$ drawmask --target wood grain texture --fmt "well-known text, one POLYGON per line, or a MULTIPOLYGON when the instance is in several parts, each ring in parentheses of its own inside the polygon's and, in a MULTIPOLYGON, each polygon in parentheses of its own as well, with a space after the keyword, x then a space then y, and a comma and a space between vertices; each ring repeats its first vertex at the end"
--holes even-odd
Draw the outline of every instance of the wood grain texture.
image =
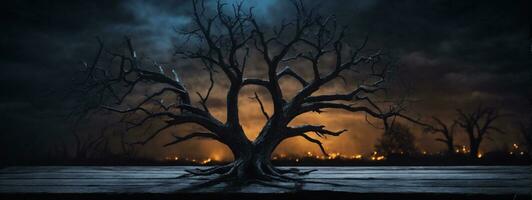
MULTIPOLYGON (((317 169, 319 170, 306 176, 304 180, 319 182, 296 185, 292 183, 278 183, 278 185, 292 188, 267 187, 253 184, 245 187, 228 190, 225 183, 195 191, 193 192, 224 192, 261 193, 277 193, 292 192, 296 190, 307 191, 331 191, 361 193, 432 193, 465 194, 531 194, 532 181, 531 168, 527 166, 412 166, 380 166, 378 167, 297 167, 304 170, 317 169)), ((36 167, 8 167, 0 170, 0 193, 163 193, 175 193, 186 187, 209 180, 214 177, 200 177, 176 178, 185 173, 184 169, 192 169, 198 167, 183 166, 38 166, 36 167)))

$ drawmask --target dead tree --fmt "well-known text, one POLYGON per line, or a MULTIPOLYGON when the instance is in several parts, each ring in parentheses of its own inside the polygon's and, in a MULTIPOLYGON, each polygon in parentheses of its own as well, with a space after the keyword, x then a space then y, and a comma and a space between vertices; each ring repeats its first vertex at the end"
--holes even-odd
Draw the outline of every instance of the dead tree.
POLYGON ((435 125, 425 125, 425 131, 428 132, 435 133, 439 133, 444 137, 442 138, 438 138, 435 140, 445 144, 447 148, 447 154, 449 155, 453 155, 455 151, 454 140, 455 130, 457 125, 457 121, 453 121, 453 122, 450 126, 438 118, 433 116, 432 118, 435 123, 435 125))
MULTIPOLYGON (((450 155, 454 154, 454 137, 457 124, 455 120, 450 126, 437 117, 433 116, 432 119, 436 124, 431 124, 418 119, 414 119, 408 116, 398 113, 392 118, 400 117, 414 124, 418 125, 422 127, 425 133, 440 133, 444 138, 438 138, 435 140, 445 144, 447 148, 447 153, 450 155)), ((386 120, 383 120, 384 128, 386 130, 395 123, 393 119, 391 123, 386 120)))
POLYGON ((479 106, 475 111, 467 113, 460 109, 457 110, 459 117, 456 122, 460 127, 464 129, 468 137, 470 145, 470 156, 475 157, 478 155, 480 145, 485 136, 492 132, 504 133, 502 130, 492 125, 494 122, 501 117, 497 108, 491 107, 487 107, 479 106))
MULTIPOLYGON (((435 125, 422 121, 424 120, 417 119, 401 114, 400 110, 396 110, 397 113, 395 115, 382 118, 383 124, 382 128, 378 127, 371 122, 366 118, 366 121, 375 128, 382 129, 384 130, 384 135, 390 134, 398 131, 393 130, 396 123, 396 118, 400 118, 412 123, 418 125, 422 127, 425 133, 439 133, 443 135, 443 138, 438 138, 435 140, 445 144, 447 148, 447 153, 450 155, 454 154, 454 140, 455 130, 458 123, 454 121, 450 126, 445 123, 440 119, 433 116, 432 119, 436 124, 435 125)), ((405 125, 399 124, 401 129, 406 129, 401 126, 405 125)), ((400 105, 405 103, 397 102, 400 105)), ((402 106, 403 109, 406 106, 402 106)))
POLYGON ((401 123, 395 122, 390 125, 386 130, 375 146, 375 150, 381 155, 389 156, 394 155, 405 155, 410 156, 415 155, 418 151, 415 144, 415 137, 409 127, 401 123))
POLYGON ((211 85, 205 94, 197 93, 200 100, 197 106, 191 99, 189 91, 173 69, 169 75, 167 68, 156 63, 150 66, 144 66, 131 40, 126 38, 127 54, 109 52, 111 59, 120 65, 113 71, 99 66, 100 52, 92 64, 86 66, 88 84, 87 89, 104 93, 118 104, 113 106, 106 105, 101 108, 118 113, 143 115, 128 128, 141 127, 149 121, 157 120, 164 123, 146 139, 138 143, 143 144, 151 140, 164 131, 176 126, 189 123, 201 126, 205 130, 184 135, 175 135, 175 140, 168 142, 165 146, 173 145, 195 138, 206 138, 216 140, 226 145, 234 156, 234 161, 229 164, 204 170, 193 170, 188 172, 195 175, 221 174, 217 178, 205 184, 215 184, 222 181, 254 180, 259 182, 295 180, 288 173, 300 174, 297 170, 285 170, 274 167, 270 161, 271 154, 282 141, 294 137, 301 137, 319 146, 323 154, 327 154, 320 140, 313 138, 308 134, 313 133, 318 137, 338 136, 347 130, 329 131, 325 126, 308 124, 297 126, 288 126, 293 119, 305 113, 312 112, 320 113, 326 110, 341 110, 356 113, 363 113, 379 119, 397 115, 400 109, 388 104, 386 109, 381 109, 382 105, 374 100, 383 89, 390 71, 390 65, 380 65, 382 54, 379 50, 361 55, 367 40, 354 47, 345 42, 345 27, 338 27, 334 16, 322 16, 317 14, 315 9, 308 9, 300 2, 294 2, 296 13, 295 19, 283 22, 275 28, 267 29, 255 20, 251 11, 242 10, 242 4, 233 5, 233 12, 229 14, 223 11, 225 4, 219 2, 213 12, 206 8, 202 2, 192 1, 193 13, 193 26, 182 33, 194 42, 194 46, 177 49, 176 54, 184 58, 199 61, 209 72, 211 85), (238 99, 240 89, 246 86, 256 86, 265 88, 270 95, 273 112, 269 114, 263 107, 258 95, 255 96, 267 121, 254 141, 248 139, 240 123, 238 99), (213 73, 221 71, 229 83, 226 95, 226 121, 221 121, 210 113, 207 102, 214 84, 213 73), (336 79, 346 79, 345 72, 357 73, 359 83, 355 89, 341 94, 316 94, 319 89, 336 79), (124 108, 124 102, 138 84, 166 85, 159 91, 149 95, 137 104, 124 108), (266 78, 248 78, 244 76, 249 60, 253 55, 267 66, 266 78), (284 77, 293 78, 301 85, 301 89, 291 98, 286 97, 278 81, 284 77), (304 64, 311 73, 311 78, 303 76, 291 67, 280 67, 290 64, 304 64), (324 67, 323 61, 325 56, 335 61, 324 67), (172 99, 163 99, 163 94, 173 95, 172 99))

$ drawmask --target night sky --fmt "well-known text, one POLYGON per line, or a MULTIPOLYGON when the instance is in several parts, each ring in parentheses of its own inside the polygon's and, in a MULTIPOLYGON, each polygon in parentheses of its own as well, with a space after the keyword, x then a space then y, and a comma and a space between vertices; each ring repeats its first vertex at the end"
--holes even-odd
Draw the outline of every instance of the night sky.
MULTIPOLYGON (((399 77, 411 85, 411 98, 417 101, 407 109, 410 114, 417 117, 438 116, 449 122, 454 116, 456 108, 472 109, 479 104, 497 106, 508 116, 499 122, 499 126, 507 131, 506 135, 495 135, 480 148, 485 150, 501 148, 505 145, 521 142, 514 128, 527 110, 528 100, 532 94, 531 2, 526 0, 507 1, 477 0, 465 1, 459 0, 403 1, 366 0, 346 1, 307 1, 308 6, 319 4, 322 14, 335 14, 340 24, 348 25, 348 41, 359 42, 367 35, 369 39, 369 48, 384 48, 394 57, 401 72, 399 77)), ((0 74, 0 140, 2 160, 18 160, 42 156, 59 144, 72 142, 72 120, 66 117, 67 113, 82 100, 79 96, 69 96, 68 91, 73 88, 74 80, 81 76, 79 69, 81 61, 91 61, 97 50, 96 36, 102 38, 108 48, 118 48, 123 42, 124 35, 131 37, 141 55, 150 57, 175 68, 192 91, 205 91, 207 74, 190 63, 184 63, 172 56, 174 45, 183 39, 173 30, 190 23, 190 1, 155 1, 15 1, 3 7, 2 20, 0 65, 2 70, 0 74)), ((366 153, 372 151, 374 142, 382 131, 367 125, 363 117, 343 112, 305 116, 301 122, 320 122, 333 129, 349 129, 341 137, 328 139, 323 143, 334 152, 351 153, 366 153)), ((165 135, 145 146, 141 152, 148 157, 159 158, 169 155, 187 155, 200 156, 224 151, 224 146, 213 142, 196 141, 173 147, 165 148, 160 146, 171 136, 165 135)), ((274 0, 262 1, 255 0, 246 2, 246 6, 254 6, 257 18, 266 26, 274 25, 283 19, 292 17, 292 10, 288 1, 274 0)), ((248 98, 253 94, 254 88, 247 88, 241 92, 242 124, 250 137, 254 137, 264 121, 257 104, 248 98)), ((318 147, 295 140, 277 148, 279 152, 304 153, 308 151, 318 152, 318 147)), ((442 150, 444 146, 433 141, 436 136, 424 134, 417 130, 418 148, 435 152, 442 150)), ((215 113, 223 111, 223 91, 227 84, 219 76, 211 105, 215 113)), ((86 120, 81 121, 80 129, 86 133, 97 132, 102 123, 97 120, 86 120)), ((326 90, 342 90, 342 83, 330 85, 326 90)), ((178 127, 172 131, 178 132, 192 127, 178 127)), ((465 144, 464 138, 459 138, 458 143, 465 144)), ((288 90, 292 84, 287 81, 288 90)), ((212 6, 214 1, 206 4, 212 6)))

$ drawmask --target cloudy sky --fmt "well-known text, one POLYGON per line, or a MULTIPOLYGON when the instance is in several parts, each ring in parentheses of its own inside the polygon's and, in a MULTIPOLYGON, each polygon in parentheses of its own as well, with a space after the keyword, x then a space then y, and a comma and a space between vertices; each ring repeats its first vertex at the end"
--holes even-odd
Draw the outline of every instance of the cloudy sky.
MULTIPOLYGON (((371 0, 307 1, 308 6, 320 6, 322 14, 335 14, 340 23, 348 26, 348 41, 358 42, 368 35, 370 48, 382 48, 395 57, 402 72, 400 77, 412 85, 410 97, 419 100, 408 109, 412 115, 423 117, 438 116, 449 122, 454 116, 456 108, 469 109, 480 103, 500 107, 503 112, 511 115, 500 122, 500 126, 510 133, 502 136, 495 135, 481 148, 488 149, 500 148, 507 143, 519 142, 519 138, 513 129, 520 116, 525 113, 528 98, 532 93, 532 70, 530 1, 524 0, 511 1, 479 0, 464 1, 458 0, 419 0, 397 1, 371 0)), ((0 108, 2 159, 17 160, 48 151, 59 144, 72 142, 72 120, 66 119, 65 114, 79 99, 66 95, 79 73, 81 60, 89 61, 95 54, 98 46, 94 37, 99 36, 109 48, 121 46, 124 36, 131 37, 141 55, 172 64, 185 80, 187 87, 194 91, 205 91, 205 74, 191 64, 180 64, 172 54, 175 45, 181 39, 173 29, 185 26, 190 22, 191 3, 187 1, 17 1, 8 5, 6 11, 2 13, 3 29, 1 34, 0 81, 0 108)), ((350 131, 338 138, 330 138, 324 141, 330 151, 353 154, 371 152, 375 141, 381 131, 366 124, 362 117, 348 113, 336 112, 319 115, 312 114, 301 118, 301 122, 322 123, 333 129, 346 128, 350 131)), ((214 142, 194 141, 176 147, 162 148, 161 144, 170 139, 169 133, 148 144, 142 151, 145 156, 159 158, 169 155, 187 155, 198 156, 224 153, 225 147, 214 142)), ((283 18, 291 18, 294 13, 287 1, 273 0, 263 1, 251 0, 245 6, 253 6, 256 17, 266 26, 278 24, 283 18)), ((257 88, 245 88, 240 96, 242 109, 243 126, 250 137, 254 137, 264 122, 256 103, 247 98, 257 88)), ((318 152, 318 148, 300 141, 294 140, 280 146, 278 152, 303 153, 309 151, 318 152)), ((435 136, 417 133, 419 149, 435 152, 445 148, 434 143, 435 136)), ((219 79, 214 92, 213 112, 223 111, 222 106, 216 99, 223 99, 224 81, 219 79)), ((94 133, 101 123, 84 119, 81 126, 84 133, 94 133)), ((179 127, 171 132, 180 132, 191 127, 179 127)), ((290 90, 291 83, 287 81, 285 85, 290 90)), ((335 91, 341 86, 328 88, 335 91)), ((228 0, 229 5, 237 1, 228 0)), ((465 144, 463 138, 458 142, 465 144)))

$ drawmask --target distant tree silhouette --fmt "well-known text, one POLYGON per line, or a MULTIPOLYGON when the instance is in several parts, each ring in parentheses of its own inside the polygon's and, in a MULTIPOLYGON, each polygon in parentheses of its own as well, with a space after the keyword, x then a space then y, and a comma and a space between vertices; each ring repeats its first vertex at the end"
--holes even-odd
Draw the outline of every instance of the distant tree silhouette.
POLYGON ((434 116, 432 118, 435 124, 431 124, 418 119, 414 119, 408 116, 403 115, 399 113, 396 116, 388 117, 389 118, 392 118, 391 123, 389 121, 386 117, 383 121, 384 127, 385 132, 390 129, 390 124, 394 123, 394 119, 398 116, 407 121, 420 126, 423 127, 423 131, 426 133, 440 133, 444 138, 437 138, 436 141, 443 142, 447 147, 447 153, 450 155, 454 154, 454 138, 457 124, 456 120, 450 125, 444 122, 441 119, 434 116))
POLYGON ((505 133, 500 129, 492 124, 501 117, 497 108, 493 107, 484 107, 480 104, 475 111, 470 112, 466 112, 460 109, 457 110, 459 116, 456 122, 459 126, 463 128, 468 137, 469 141, 470 152, 470 156, 475 157, 478 155, 480 145, 486 135, 490 134, 492 132, 505 133))
POLYGON ((455 153, 454 137, 457 124, 456 120, 450 125, 444 122, 440 119, 436 117, 433 116, 432 118, 435 123, 435 125, 425 125, 425 132, 438 133, 439 133, 444 137, 442 138, 438 138, 435 140, 445 144, 447 148, 447 155, 451 155, 455 153))
POLYGON ((415 143, 415 137, 408 126, 402 124, 397 122, 391 124, 389 128, 384 133, 375 146, 376 151, 380 154, 387 155, 399 154, 410 155, 416 154, 418 152, 415 143))

